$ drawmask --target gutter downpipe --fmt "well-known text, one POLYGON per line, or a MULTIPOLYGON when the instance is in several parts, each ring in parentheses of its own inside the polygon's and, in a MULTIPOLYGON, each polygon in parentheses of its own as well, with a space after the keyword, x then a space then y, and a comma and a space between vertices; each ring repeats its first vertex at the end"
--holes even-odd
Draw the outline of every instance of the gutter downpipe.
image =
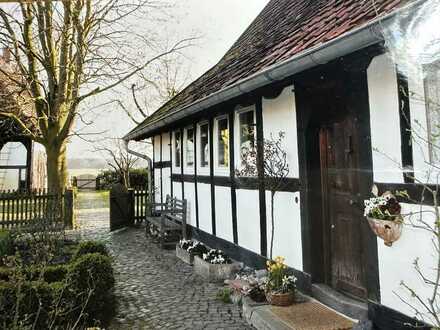
POLYGON ((124 140, 124 144, 126 151, 130 154, 140 158, 146 160, 148 164, 147 179, 148 184, 147 188, 148 192, 148 199, 151 205, 153 193, 152 186, 152 180, 153 163, 151 158, 146 155, 140 153, 130 149, 129 148, 128 146, 129 140, 124 140))
POLYGON ((316 46, 292 57, 285 61, 274 65, 248 77, 234 84, 194 102, 169 114, 163 118, 159 118, 147 126, 138 130, 128 133, 123 139, 127 141, 140 138, 149 134, 176 121, 243 94, 264 86, 273 82, 282 80, 295 74, 319 65, 325 64, 331 61, 356 51, 378 43, 384 40, 382 30, 385 30, 393 24, 393 18, 399 14, 406 13, 427 0, 417 0, 411 4, 382 17, 380 17, 361 27, 357 28, 330 41, 316 46))

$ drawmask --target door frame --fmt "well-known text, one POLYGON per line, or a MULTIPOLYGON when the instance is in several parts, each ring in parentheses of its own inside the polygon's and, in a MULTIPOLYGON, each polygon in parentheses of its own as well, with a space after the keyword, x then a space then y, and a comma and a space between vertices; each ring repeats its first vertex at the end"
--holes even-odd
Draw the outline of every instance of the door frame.
MULTIPOLYGON (((301 219, 303 243, 303 257, 304 271, 311 275, 312 283, 325 283, 328 277, 330 264, 325 247, 325 236, 329 239, 329 235, 323 235, 325 226, 322 222, 321 194, 315 190, 317 186, 321 187, 321 178, 317 178, 318 170, 313 165, 319 152, 319 139, 316 131, 326 114, 314 108, 310 101, 312 95, 329 84, 350 82, 350 88, 346 90, 345 102, 349 112, 354 112, 358 121, 359 133, 359 142, 371 147, 370 139, 370 117, 367 78, 367 68, 373 57, 377 55, 377 49, 371 52, 364 52, 347 57, 297 75, 294 82, 295 86, 298 133, 299 167, 301 182, 301 219)), ((366 290, 368 299, 380 303, 380 293, 377 244, 377 239, 369 228, 367 221, 362 221, 361 225, 362 245, 362 258, 366 290)), ((362 174, 360 180, 360 189, 361 198, 369 197, 373 182, 372 159, 372 149, 367 147, 359 156, 359 169, 362 174)))

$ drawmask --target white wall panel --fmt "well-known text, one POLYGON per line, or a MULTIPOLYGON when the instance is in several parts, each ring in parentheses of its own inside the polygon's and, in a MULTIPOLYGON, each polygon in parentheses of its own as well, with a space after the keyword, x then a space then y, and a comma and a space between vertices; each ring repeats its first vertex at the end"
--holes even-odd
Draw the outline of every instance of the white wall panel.
POLYGON ((368 86, 370 110, 371 139, 373 158, 374 181, 386 183, 403 183, 403 176, 401 168, 402 161, 401 156, 400 119, 399 112, 399 102, 397 82, 397 77, 395 65, 388 56, 385 54, 374 58, 367 71, 368 79, 368 86))
MULTIPOLYGON (((302 249, 301 224, 300 211, 300 196, 299 192, 277 192, 275 195, 274 210, 274 217, 275 227, 274 238, 273 257, 282 256, 286 258, 286 264, 298 270, 303 270, 302 249)), ((271 228, 272 230, 271 217, 271 193, 267 190, 266 195, 267 233, 267 242, 268 250, 267 255, 270 256, 271 228)))
POLYGON ((198 194, 199 216, 199 228, 204 231, 211 234, 212 233, 212 229, 211 198, 211 185, 207 184, 198 183, 198 194))
POLYGON ((179 182, 173 182, 173 196, 179 199, 183 198, 182 197, 182 184, 179 182))
POLYGON ((170 159, 170 136, 169 132, 165 133, 162 133, 162 161, 169 161, 170 159))
POLYGON ((195 184, 186 182, 185 184, 184 182, 184 197, 187 201, 187 223, 193 226, 196 227, 196 213, 195 192, 195 184))
POLYGON ((159 162, 160 160, 160 135, 156 135, 154 138, 154 156, 154 160, 155 162, 159 162))
POLYGON ((263 127, 265 139, 269 139, 272 133, 273 139, 277 139, 280 131, 285 132, 284 147, 287 153, 287 158, 290 170, 289 177, 299 178, 297 131, 295 95, 293 91, 293 86, 287 86, 277 98, 273 99, 267 99, 263 98, 263 127))
POLYGON ((166 195, 171 195, 171 169, 169 168, 163 168, 162 171, 162 191, 163 197, 164 203, 166 199, 166 195))
POLYGON ((216 236, 231 242, 233 242, 233 230, 232 221, 231 198, 231 188, 227 187, 215 187, 216 215, 216 236))
POLYGON ((160 169, 154 169, 154 188, 153 188, 155 192, 155 202, 159 203, 161 200, 161 188, 160 184, 161 176, 160 169))
POLYGON ((260 227, 259 204, 259 194, 258 190, 244 190, 240 189, 236 191, 237 207, 237 218, 238 240, 238 245, 259 254, 261 253, 260 246, 260 227))
MULTIPOLYGON (((436 266, 436 261, 435 250, 432 241, 432 236, 427 231, 414 228, 405 224, 401 238, 390 247, 385 246, 382 240, 378 239, 379 272, 380 276, 381 300, 382 304, 408 315, 415 316, 412 310, 397 296, 400 296, 404 301, 417 306, 415 299, 410 296, 400 285, 401 281, 405 282, 413 290, 426 299, 433 292, 433 288, 426 285, 418 275, 414 268, 413 262, 419 257, 419 264, 425 276, 429 278, 434 278, 434 272, 433 270, 436 266)), ((424 211, 424 220, 432 226, 434 226, 434 218, 433 214, 425 211, 432 211, 433 207, 421 207, 417 205, 402 204, 402 214, 416 213, 409 219, 404 220, 408 223, 420 224, 418 220, 420 215, 419 211, 424 211)))

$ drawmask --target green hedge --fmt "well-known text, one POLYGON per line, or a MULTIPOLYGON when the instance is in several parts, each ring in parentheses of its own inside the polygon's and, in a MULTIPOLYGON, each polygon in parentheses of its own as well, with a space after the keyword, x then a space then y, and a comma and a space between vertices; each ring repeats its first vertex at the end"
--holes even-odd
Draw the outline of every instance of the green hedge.
MULTIPOLYGON (((121 182, 120 174, 112 170, 104 171, 98 175, 96 180, 97 184, 97 190, 110 190, 113 185, 121 182)), ((130 169, 130 187, 136 188, 138 187, 142 187, 146 188, 148 185, 148 174, 147 169, 130 169)))
MULTIPOLYGON (((69 265, 51 266, 44 268, 43 281, 34 281, 41 278, 41 269, 28 269, 26 275, 27 280, 20 284, 10 281, 0 281, 0 315, 5 316, 0 319, 0 329, 10 329, 14 327, 14 319, 17 315, 22 327, 31 326, 35 323, 37 329, 47 329, 50 322, 54 321, 58 328, 65 328, 67 324, 76 322, 83 310, 80 324, 85 326, 106 325, 114 314, 115 306, 113 293, 114 281, 115 283, 110 257, 97 253, 91 253, 79 257, 69 265), (56 308, 57 314, 53 314, 56 308)), ((11 271, 0 267, 0 279, 9 278, 11 271)))
MULTIPOLYGON (((13 238, 9 230, 0 230, 0 258, 1 259, 6 256, 14 254, 13 238)), ((0 260, 0 265, 2 261, 0 260)))
POLYGON ((79 244, 74 254, 73 259, 74 260, 75 260, 84 255, 92 253, 98 253, 107 256, 109 255, 108 250, 103 242, 93 241, 86 241, 79 243, 79 244))
POLYGON ((76 305, 85 307, 84 311, 87 324, 92 324, 96 322, 105 324, 109 320, 109 316, 114 314, 115 301, 113 295, 113 289, 115 281, 110 257, 97 253, 92 253, 81 256, 71 264, 68 275, 68 287, 71 292, 76 298, 76 305))

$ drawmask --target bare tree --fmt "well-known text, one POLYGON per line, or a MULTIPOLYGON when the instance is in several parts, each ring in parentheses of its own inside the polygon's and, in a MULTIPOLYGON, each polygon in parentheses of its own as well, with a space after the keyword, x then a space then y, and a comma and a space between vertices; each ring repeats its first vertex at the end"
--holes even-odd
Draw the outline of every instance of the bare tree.
MULTIPOLYGON (((275 229, 275 217, 274 213, 275 195, 279 191, 286 185, 285 180, 289 173, 289 166, 287 160, 287 153, 283 147, 283 140, 285 136, 285 132, 279 132, 277 138, 274 138, 272 134, 269 139, 265 139, 263 143, 264 156, 263 159, 263 168, 265 188, 271 192, 271 237, 269 258, 273 259, 273 249, 275 229)), ((237 176, 239 181, 241 177, 255 177, 259 175, 259 170, 256 143, 250 145, 241 149, 242 162, 242 166, 240 170, 237 170, 237 176)))
POLYGON ((96 151, 103 152, 108 165, 118 174, 123 184, 126 188, 130 188, 130 171, 140 162, 140 158, 134 155, 128 151, 123 140, 117 139, 112 141, 112 145, 108 146, 102 146, 96 149, 96 151))
POLYGON ((54 191, 63 191, 66 183, 66 149, 75 120, 80 117, 80 105, 89 98, 109 91, 131 78, 159 59, 183 49, 191 43, 191 39, 181 39, 162 51, 148 36, 138 34, 130 29, 127 22, 142 19, 148 19, 150 12, 166 10, 166 0, 132 0, 128 1, 106 0, 90 0, 54 1, 38 1, 20 2, 14 10, 0 9, 0 45, 10 48, 12 59, 16 67, 13 71, 0 68, 0 72, 19 88, 18 95, 28 95, 28 101, 34 109, 37 128, 35 132, 28 128, 29 123, 14 113, 1 109, 0 115, 14 119, 19 125, 33 140, 42 144, 46 148, 47 158, 48 188, 54 191), (150 47, 144 50, 137 48, 139 42, 150 47))

